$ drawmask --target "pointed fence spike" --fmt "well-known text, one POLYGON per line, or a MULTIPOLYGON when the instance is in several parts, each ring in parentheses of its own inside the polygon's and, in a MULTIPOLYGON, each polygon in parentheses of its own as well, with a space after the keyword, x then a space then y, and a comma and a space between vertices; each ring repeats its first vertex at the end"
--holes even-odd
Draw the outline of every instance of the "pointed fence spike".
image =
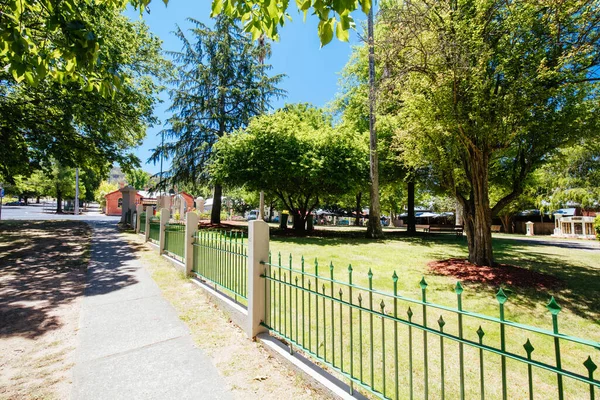
POLYGON ((527 354, 528 358, 530 358, 531 354, 535 349, 532 345, 529 339, 529 337, 526 342, 523 346, 527 354))
POLYGON ((362 296, 360 292, 358 296, 359 306, 362 302, 362 296))
POLYGON ((351 273, 353 272, 353 269, 351 264, 349 264, 348 268, 348 272, 351 273))
POLYGON ((383 301, 382 299, 380 305, 382 311, 383 313, 385 306, 384 299, 383 301))
POLYGON ((558 304, 553 296, 552 296, 546 307, 550 312, 553 315, 559 315, 557 314, 561 311, 561 307, 558 304))
POLYGON ((508 298, 503 289, 501 288, 500 288, 497 293, 496 296, 497 301, 502 305, 506 302, 508 298))
POLYGON ((428 285, 424 277, 424 275, 419 283, 420 286, 422 290, 425 290, 426 289, 428 285))
POLYGON ((395 284, 398 280, 398 277, 395 270, 392 276, 392 279, 395 284))
POLYGON ((440 329, 444 329, 443 328, 446 323, 444 320, 442 315, 440 315, 440 317, 437 322, 438 322, 438 323, 440 327, 440 329))
POLYGON ((342 297, 343 293, 342 289, 340 287, 339 292, 340 299, 342 297))
POLYGON ((330 270, 333 271, 334 267, 332 260, 330 263, 330 270))
POLYGON ((456 294, 461 295, 463 293, 464 289, 460 281, 457 281, 455 288, 455 290, 456 294))
POLYGON ((372 279, 373 275, 373 273, 370 267, 368 273, 368 278, 371 279, 372 279))
POLYGON ((296 287, 298 285, 298 281, 299 279, 297 275, 295 278, 296 287))
POLYGON ((591 356, 588 356, 588 357, 584 363, 583 364, 586 368, 587 369, 589 374, 591 375, 597 369, 597 365, 595 364, 591 358, 591 356))
POLYGON ((485 334, 485 333, 482 328, 481 325, 476 332, 480 340, 481 341, 485 334))
POLYGON ((409 320, 411 319, 413 315, 413 312, 410 306, 407 311, 407 313, 409 320))

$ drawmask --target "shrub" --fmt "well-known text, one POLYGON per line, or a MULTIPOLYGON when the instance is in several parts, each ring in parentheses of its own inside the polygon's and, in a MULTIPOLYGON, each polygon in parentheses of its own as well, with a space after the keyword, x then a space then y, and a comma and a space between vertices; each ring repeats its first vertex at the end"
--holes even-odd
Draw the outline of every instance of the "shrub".
POLYGON ((598 213, 595 219, 594 223, 594 227, 596 234, 597 237, 600 241, 600 213, 598 213))

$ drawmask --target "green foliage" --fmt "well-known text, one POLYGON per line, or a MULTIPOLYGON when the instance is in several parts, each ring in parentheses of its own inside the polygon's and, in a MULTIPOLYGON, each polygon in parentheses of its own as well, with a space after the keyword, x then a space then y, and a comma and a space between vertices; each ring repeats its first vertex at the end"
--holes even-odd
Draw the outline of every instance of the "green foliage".
POLYGON ((380 23, 380 53, 393 89, 401 95, 402 107, 396 144, 404 156, 404 162, 412 168, 431 167, 435 181, 458 197, 464 209, 471 262, 492 264, 490 218, 522 193, 527 176, 546 161, 557 149, 574 143, 584 137, 598 137, 598 75, 600 39, 600 8, 598 2, 578 1, 553 4, 531 0, 490 4, 487 0, 469 0, 462 2, 436 2, 414 1, 384 7, 380 23), (489 185, 495 185, 502 194, 494 205, 490 204, 489 185))
POLYGON ((138 190, 144 190, 149 184, 151 175, 141 169, 133 169, 125 173, 125 177, 128 185, 133 187, 138 190))
POLYGON ((288 106, 270 115, 264 115, 253 119, 245 131, 239 131, 220 140, 215 146, 216 154, 211 169, 215 181, 229 185, 257 191, 262 190, 277 196, 288 210, 294 215, 305 215, 316 207, 322 199, 342 195, 354 189, 357 181, 363 181, 368 171, 368 152, 365 141, 355 132, 332 128, 329 120, 316 108, 302 104, 288 106))
MULTIPOLYGON (((290 1, 278 2, 271 0, 267 1, 249 0, 212 0, 212 16, 225 15, 241 20, 244 25, 244 30, 252 34, 252 39, 256 39, 263 33, 272 39, 278 40, 278 28, 284 25, 286 19, 292 20, 287 11, 290 1)), ((371 6, 371 0, 296 0, 297 9, 303 13, 305 18, 309 12, 319 17, 318 32, 323 47, 332 40, 334 33, 339 40, 348 41, 349 29, 354 28, 354 21, 350 13, 360 6, 363 12, 367 13, 371 6)))
POLYGON ((94 197, 95 201, 99 203, 102 209, 106 206, 106 200, 105 198, 106 194, 110 193, 118 189, 118 185, 115 183, 112 184, 107 181, 102 181, 99 186, 94 192, 94 197))
MULTIPOLYGON (((110 49, 110 43, 113 32, 107 34, 102 21, 107 13, 115 15, 120 14, 129 1, 124 0, 99 0, 89 1, 67 0, 3 0, 0 16, 0 63, 17 83, 24 83, 35 86, 47 79, 62 84, 69 82, 75 82, 85 86, 86 90, 94 90, 108 96, 121 88, 123 76, 109 64, 105 62, 110 49)), ((151 0, 129 0, 130 4, 142 11, 151 0)))
MULTIPOLYGON (((270 52, 256 45, 229 17, 218 17, 213 30, 197 20, 189 19, 195 26, 190 31, 191 39, 178 27, 176 34, 183 44, 183 51, 170 53, 177 66, 177 76, 170 82, 174 87, 170 93, 172 104, 169 110, 174 114, 167 120, 169 127, 163 132, 169 141, 155 150, 150 160, 157 162, 161 156, 172 159, 172 168, 164 174, 170 184, 201 184, 207 182, 206 165, 210 159, 213 146, 220 137, 246 125, 251 117, 270 107, 269 100, 274 96, 280 96, 285 93, 276 86, 284 76, 280 75, 272 77, 267 76, 270 65, 261 65, 259 57, 270 52)), ((166 182, 160 183, 166 187, 166 182)))
POLYGON ((155 122, 152 112, 160 87, 153 79, 164 77, 167 65, 160 54, 160 41, 149 33, 146 26, 141 23, 133 23, 117 12, 100 7, 93 11, 96 24, 95 29, 102 34, 102 46, 99 57, 103 66, 119 74, 120 90, 110 93, 94 90, 87 81, 66 81, 60 84, 51 79, 41 79, 35 87, 14 81, 7 70, 0 71, 0 145, 4 150, 4 156, 0 160, 0 179, 8 180, 17 175, 28 175, 33 170, 41 168, 53 158, 65 166, 78 166, 89 171, 93 170, 100 178, 95 178, 96 186, 114 161, 128 167, 135 166, 139 161, 129 152, 130 148, 141 143, 147 127, 155 122))
POLYGON ((597 237, 600 241, 600 212, 596 217, 594 221, 594 227, 596 234, 597 237))
POLYGON ((577 204, 584 208, 594 208, 600 205, 600 167, 600 144, 597 140, 591 139, 570 147, 560 149, 536 174, 535 187, 538 192, 538 197, 548 203, 551 210, 555 210, 573 204, 577 204))

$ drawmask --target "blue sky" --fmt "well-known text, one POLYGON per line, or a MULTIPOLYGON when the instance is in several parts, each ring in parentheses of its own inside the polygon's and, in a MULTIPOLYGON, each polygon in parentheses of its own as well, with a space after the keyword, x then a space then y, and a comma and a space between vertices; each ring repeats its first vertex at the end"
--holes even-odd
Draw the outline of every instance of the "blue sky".
MULTIPOLYGON (((318 106, 323 106, 333 99, 338 89, 339 72, 348 61, 352 45, 360 43, 356 32, 351 33, 350 43, 343 43, 334 38, 332 42, 321 49, 317 31, 318 18, 308 15, 305 23, 302 15, 296 12, 293 1, 290 8, 293 21, 287 23, 280 31, 280 41, 272 44, 272 58, 268 61, 273 67, 272 74, 287 74, 281 86, 289 93, 286 98, 273 103, 276 108, 284 105, 284 103, 308 102, 318 106)), ((164 50, 180 50, 180 43, 172 33, 176 25, 184 29, 191 27, 186 18, 195 18, 211 26, 210 0, 170 0, 168 6, 164 6, 162 1, 156 0, 151 3, 150 14, 145 13, 143 18, 153 33, 162 39, 164 50)), ((163 126, 156 126, 148 129, 145 141, 135 152, 142 161, 142 169, 152 173, 159 173, 160 165, 144 164, 151 154, 151 150, 161 141, 158 135, 163 126)), ((161 98, 165 101, 157 107, 155 114, 162 122, 168 118, 166 111, 169 105, 168 95, 164 92, 161 98)), ((127 10, 126 15, 133 19, 139 19, 139 13, 127 10)), ((358 12, 356 18, 363 17, 358 12)))

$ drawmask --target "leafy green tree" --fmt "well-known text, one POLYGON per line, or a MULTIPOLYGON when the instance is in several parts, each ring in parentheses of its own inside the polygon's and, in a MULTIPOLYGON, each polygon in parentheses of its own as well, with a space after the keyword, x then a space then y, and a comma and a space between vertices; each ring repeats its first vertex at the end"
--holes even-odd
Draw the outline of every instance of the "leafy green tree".
POLYGON ((149 185, 151 175, 141 169, 133 169, 125 173, 125 177, 128 185, 133 187, 138 190, 143 190, 149 185))
POLYGON ((104 175, 110 165, 115 161, 126 167, 136 166, 140 161, 130 153, 131 148, 141 143, 147 127, 156 121, 152 113, 160 87, 155 79, 165 77, 164 70, 169 67, 160 54, 160 42, 149 33, 145 25, 131 22, 122 15, 105 11, 97 28, 104 36, 101 57, 103 63, 119 73, 122 78, 121 89, 108 97, 77 81, 61 84, 51 80, 40 81, 35 88, 22 83, 15 83, 5 70, 0 71, 0 144, 6 153, 0 160, 0 179, 8 181, 18 175, 26 175, 56 159, 61 165, 97 171, 99 175, 104 175))
MULTIPOLYGON (((46 176, 48 180, 48 194, 56 199, 56 213, 60 214, 63 212, 62 203, 64 199, 74 199, 75 197, 76 179, 75 168, 67 167, 55 162, 50 169, 45 171, 46 176)), ((86 189, 82 180, 80 178, 79 185, 79 193, 81 198, 85 198, 86 194, 86 189)))
POLYGON ((1 0, 0 5, 0 66, 8 71, 14 80, 34 86, 48 78, 59 83, 76 82, 108 95, 116 89, 120 89, 123 76, 109 64, 104 62, 110 40, 106 34, 102 20, 107 13, 120 14, 128 3, 142 11, 150 0, 97 0, 91 1, 69 0, 1 0))
MULTIPOLYGON (((175 33, 184 45, 182 51, 170 53, 178 67, 177 77, 171 82, 175 87, 170 93, 172 104, 169 110, 175 114, 168 120, 169 128, 164 131, 168 139, 174 139, 157 148, 151 158, 155 163, 163 156, 172 159, 172 166, 160 184, 165 188, 167 183, 200 185, 208 180, 206 167, 211 157, 213 147, 220 138, 246 125, 251 117, 262 113, 264 109, 270 107, 269 98, 284 95, 284 91, 275 87, 284 77, 280 75, 270 77, 266 74, 271 67, 260 62, 259 57, 265 54, 265 50, 253 42, 229 17, 222 16, 216 19, 214 30, 196 20, 190 19, 195 27, 190 30, 190 40, 180 28, 175 33)), ((220 183, 214 183, 213 206, 211 212, 211 223, 220 224, 222 187, 220 183)))
POLYGON ((398 132, 397 143, 402 150, 407 164, 415 168, 432 166, 437 182, 456 196, 463 206, 470 261, 478 265, 494 264, 491 234, 491 218, 522 193, 528 175, 542 164, 560 147, 565 147, 586 136, 598 137, 598 88, 600 57, 600 5, 597 1, 543 2, 528 0, 513 2, 492 2, 484 0, 430 2, 414 1, 391 5, 382 10, 381 22, 382 38, 380 49, 387 73, 393 80, 395 90, 401 93, 402 107, 400 113, 402 125, 398 132), (495 204, 491 204, 489 189, 494 184, 502 194, 495 204))
POLYGON ((577 204, 583 208, 594 208, 600 206, 600 142, 596 140, 589 140, 573 146, 561 149, 536 173, 537 178, 535 182, 540 203, 544 199, 549 205, 550 211, 565 207, 571 204, 577 204))
MULTIPOLYGON (((272 39, 278 39, 278 28, 284 25, 286 19, 292 19, 287 12, 290 1, 281 2, 250 0, 212 0, 212 16, 223 14, 240 19, 244 25, 245 30, 252 33, 253 39, 257 39, 262 32, 272 39)), ((325 45, 330 42, 335 34, 339 40, 348 41, 349 37, 349 31, 355 24, 350 13, 360 7, 364 13, 368 13, 371 7, 371 0, 347 1, 321 0, 297 0, 296 4, 298 9, 303 12, 305 17, 310 12, 318 16, 320 21, 318 27, 318 34, 321 40, 321 44, 325 45)))
POLYGON ((94 197, 95 201, 99 203, 102 210, 106 207, 106 201, 105 196, 110 193, 118 189, 118 185, 116 183, 112 183, 112 184, 105 180, 103 180, 98 187, 94 192, 94 197))
POLYGON ((221 139, 215 146, 215 158, 210 170, 215 181, 235 187, 242 187, 256 191, 263 189, 268 193, 275 195, 293 216, 294 228, 297 232, 304 232, 306 228, 307 218, 323 198, 342 195, 355 188, 357 180, 365 180, 368 169, 366 144, 357 133, 349 131, 333 129, 330 122, 319 110, 304 104, 299 105, 289 105, 273 114, 260 116, 253 119, 244 131, 238 131, 221 139))

